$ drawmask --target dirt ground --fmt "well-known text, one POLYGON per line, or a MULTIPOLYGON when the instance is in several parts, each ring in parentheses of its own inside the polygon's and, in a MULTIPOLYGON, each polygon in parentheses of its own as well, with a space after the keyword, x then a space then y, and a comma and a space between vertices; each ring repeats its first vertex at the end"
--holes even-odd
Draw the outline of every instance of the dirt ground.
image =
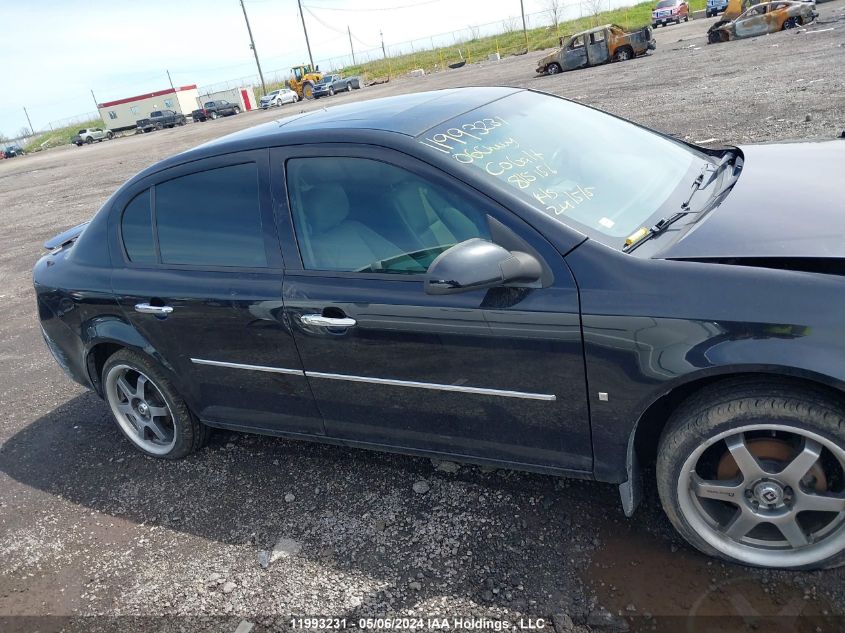
POLYGON ((290 616, 336 616, 356 625, 360 616, 489 616, 549 630, 768 631, 840 631, 845 621, 845 570, 809 573, 767 572, 722 564, 697 554, 677 538, 661 512, 652 486, 634 518, 624 518, 614 486, 466 466, 438 465, 423 459, 221 432, 205 450, 180 463, 164 463, 138 455, 118 433, 103 402, 66 379, 40 340, 30 272, 45 239, 91 216, 113 190, 143 166, 212 138, 298 111, 405 92, 466 85, 517 85, 567 96, 688 140, 712 144, 836 138, 845 131, 845 0, 819 5, 820 19, 806 29, 713 46, 704 43, 712 18, 657 30, 658 50, 643 59, 548 77, 533 75, 539 52, 414 79, 403 79, 322 100, 77 148, 69 147, 0 162, 0 218, 6 229, 0 260, 0 355, 4 374, 0 386, 0 630, 234 630, 242 620, 257 624, 254 631, 290 628, 290 616), (431 489, 415 494, 412 485, 425 479, 431 489))

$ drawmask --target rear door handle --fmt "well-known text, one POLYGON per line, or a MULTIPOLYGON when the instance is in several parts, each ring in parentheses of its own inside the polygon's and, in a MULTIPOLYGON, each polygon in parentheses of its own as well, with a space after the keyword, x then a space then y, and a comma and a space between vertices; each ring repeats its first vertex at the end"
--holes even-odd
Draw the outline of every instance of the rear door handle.
POLYGON ((139 303, 134 306, 135 311, 146 314, 151 314, 161 316, 166 316, 173 312, 173 308, 170 306, 154 306, 147 303, 139 303))
POLYGON ((349 317, 334 318, 330 317, 326 317, 320 314, 304 314, 300 316, 300 320, 303 324, 308 325, 326 327, 331 327, 346 328, 356 326, 356 320, 349 317))

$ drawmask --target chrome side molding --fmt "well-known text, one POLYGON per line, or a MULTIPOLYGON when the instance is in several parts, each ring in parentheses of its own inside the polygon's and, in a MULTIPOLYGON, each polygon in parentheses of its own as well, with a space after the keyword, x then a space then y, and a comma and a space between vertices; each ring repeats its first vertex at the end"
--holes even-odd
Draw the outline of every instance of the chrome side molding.
POLYGON ((556 401, 556 395, 477 387, 399 380, 320 372, 236 363, 195 358, 191 358, 192 362, 196 364, 238 369, 302 376, 310 378, 376 384, 391 386, 473 394, 546 401, 556 401))

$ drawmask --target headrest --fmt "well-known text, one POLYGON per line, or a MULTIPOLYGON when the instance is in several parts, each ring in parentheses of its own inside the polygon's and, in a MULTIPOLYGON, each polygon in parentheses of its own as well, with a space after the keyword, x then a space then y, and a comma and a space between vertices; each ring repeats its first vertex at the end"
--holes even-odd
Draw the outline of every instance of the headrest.
POLYGON ((314 187, 304 197, 306 214, 310 222, 312 230, 315 234, 323 233, 341 224, 349 214, 349 202, 344 190, 337 184, 326 184, 314 187))

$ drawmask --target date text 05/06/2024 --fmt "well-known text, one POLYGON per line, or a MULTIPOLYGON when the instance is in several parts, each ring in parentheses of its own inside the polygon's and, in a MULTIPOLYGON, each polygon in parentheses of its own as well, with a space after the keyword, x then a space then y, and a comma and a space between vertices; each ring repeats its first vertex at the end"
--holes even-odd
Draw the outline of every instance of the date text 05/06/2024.
POLYGON ((341 630, 345 629, 378 630, 445 630, 465 631, 542 630, 546 628, 546 621, 542 618, 521 618, 515 621, 497 619, 450 617, 410 618, 406 617, 394 618, 361 618, 357 619, 326 617, 291 617, 290 622, 291 628, 309 630, 341 630))

